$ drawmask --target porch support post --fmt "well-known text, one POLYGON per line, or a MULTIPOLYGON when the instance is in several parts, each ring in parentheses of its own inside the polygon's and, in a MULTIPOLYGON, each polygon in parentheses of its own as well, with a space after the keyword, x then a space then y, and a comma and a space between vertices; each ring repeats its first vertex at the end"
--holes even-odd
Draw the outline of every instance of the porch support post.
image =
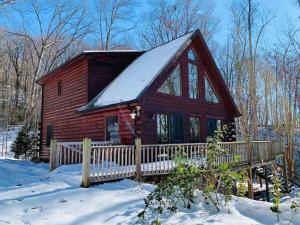
POLYGON ((141 165, 142 161, 141 163, 141 138, 136 137, 135 140, 135 160, 136 168, 135 179, 138 181, 140 181, 142 176, 141 165))
POLYGON ((83 149, 82 166, 82 182, 81 186, 86 188, 90 186, 90 171, 91 153, 91 139, 87 138, 83 139, 83 149))
POLYGON ((268 172, 267 165, 264 166, 265 177, 266 191, 266 193, 267 201, 270 202, 270 198, 269 185, 268 176, 268 172))
POLYGON ((253 186, 253 177, 252 170, 251 166, 248 170, 248 196, 250 199, 254 199, 253 186))
POLYGON ((49 170, 52 171, 57 168, 58 164, 57 166, 57 141, 55 139, 51 139, 50 146, 50 155, 49 170))
POLYGON ((289 181, 288 177, 289 179, 288 175, 287 162, 286 158, 287 156, 285 151, 283 158, 283 171, 284 169, 283 173, 284 172, 283 176, 284 174, 285 184, 285 189, 286 193, 289 193, 289 188, 288 179, 289 181))

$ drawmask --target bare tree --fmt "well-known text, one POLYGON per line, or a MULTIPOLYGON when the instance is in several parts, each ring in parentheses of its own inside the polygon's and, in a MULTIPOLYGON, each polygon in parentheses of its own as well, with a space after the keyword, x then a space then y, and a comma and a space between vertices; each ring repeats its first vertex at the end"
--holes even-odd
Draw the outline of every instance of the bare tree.
POLYGON ((147 14, 143 15, 143 27, 140 32, 141 39, 145 46, 146 47, 153 47, 169 41, 199 28, 207 42, 211 42, 217 26, 218 22, 213 13, 214 5, 210 2, 202 0, 177 0, 173 1, 169 0, 159 0, 152 2, 151 10, 147 14))
POLYGON ((134 5, 134 0, 98 0, 96 4, 97 13, 96 26, 96 30, 99 30, 96 33, 97 37, 100 39, 99 48, 106 50, 116 48, 121 48, 125 45, 124 39, 120 40, 121 37, 136 26, 132 20, 133 15, 131 12, 134 5))
POLYGON ((90 23, 85 21, 85 13, 80 5, 77 5, 70 1, 55 1, 51 2, 34 0, 28 0, 16 9, 23 21, 20 31, 7 31, 11 34, 19 38, 21 38, 26 42, 27 52, 31 68, 32 79, 29 92, 28 105, 25 116, 27 125, 34 123, 36 127, 39 120, 39 103, 40 91, 35 81, 41 75, 50 71, 60 64, 66 59, 66 53, 68 58, 81 50, 80 49, 70 52, 69 50, 72 45, 78 45, 90 31, 90 23), (30 27, 33 23, 38 30, 32 34, 29 28, 28 19, 31 19, 30 27), (45 13, 49 16, 45 18, 45 13), (30 12, 30 16, 26 16, 30 12))

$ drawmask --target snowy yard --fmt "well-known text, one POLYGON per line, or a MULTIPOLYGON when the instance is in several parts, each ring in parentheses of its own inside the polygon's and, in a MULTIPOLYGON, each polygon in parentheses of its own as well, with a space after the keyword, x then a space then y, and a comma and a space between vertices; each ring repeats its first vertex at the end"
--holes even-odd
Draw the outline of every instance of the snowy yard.
MULTIPOLYGON (((137 213, 143 208, 143 198, 153 189, 153 185, 137 183, 131 180, 125 180, 118 182, 102 184, 86 189, 79 187, 81 177, 80 172, 81 166, 63 166, 51 173, 48 173, 48 164, 36 164, 32 162, 0 159, 0 224, 10 224, 14 225, 23 224, 41 225, 42 224, 71 224, 75 225, 84 224, 135 224, 137 220, 137 213)), ((171 216, 165 215, 163 219, 163 224, 241 224, 245 225, 249 224, 276 224, 276 215, 269 210, 271 203, 253 201, 248 199, 240 198, 235 198, 230 205, 230 210, 229 214, 227 208, 223 208, 221 213, 214 212, 215 210, 198 199, 197 203, 189 210, 181 208, 177 214, 171 216)), ((280 214, 281 224, 287 224, 290 217, 288 212, 280 214)), ((288 207, 287 203, 293 201, 291 196, 283 198, 282 210, 288 207)), ((300 224, 300 214, 294 220, 294 224, 300 224)), ((300 200, 299 196, 294 197, 300 200)))

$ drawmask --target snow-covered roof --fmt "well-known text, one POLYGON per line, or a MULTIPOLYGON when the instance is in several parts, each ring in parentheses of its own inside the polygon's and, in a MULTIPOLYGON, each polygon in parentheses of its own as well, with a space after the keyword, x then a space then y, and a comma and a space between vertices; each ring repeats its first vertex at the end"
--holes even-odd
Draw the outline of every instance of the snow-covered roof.
POLYGON ((154 48, 144 53, 133 61, 124 71, 120 73, 116 79, 115 79, 87 105, 80 108, 79 111, 84 111, 95 108, 132 101, 138 98, 143 92, 155 79, 165 67, 173 58, 177 53, 190 43, 190 39, 194 32, 192 32, 181 37, 160 46, 154 48))
POLYGON ((140 52, 139 50, 129 49, 115 49, 113 50, 87 50, 83 52, 86 53, 104 53, 108 52, 106 53, 117 52, 115 53, 124 52, 140 52))

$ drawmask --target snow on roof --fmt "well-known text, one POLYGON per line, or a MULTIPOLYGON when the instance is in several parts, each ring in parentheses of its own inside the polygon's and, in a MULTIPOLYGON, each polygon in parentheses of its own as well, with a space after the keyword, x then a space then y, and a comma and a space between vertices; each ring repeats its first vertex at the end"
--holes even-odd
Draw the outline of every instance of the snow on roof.
POLYGON ((114 50, 87 50, 83 52, 86 53, 104 53, 117 52, 115 53, 122 52, 142 52, 138 50, 128 49, 116 49, 114 50))
POLYGON ((169 42, 165 44, 154 48, 144 53, 136 59, 115 79, 101 92, 87 105, 80 108, 79 111, 84 111, 89 109, 96 108, 119 103, 131 101, 137 99, 144 89, 150 85, 155 79, 163 69, 171 60, 177 52, 181 50, 184 46, 190 43, 188 41, 194 32, 192 32, 179 38, 169 42))

